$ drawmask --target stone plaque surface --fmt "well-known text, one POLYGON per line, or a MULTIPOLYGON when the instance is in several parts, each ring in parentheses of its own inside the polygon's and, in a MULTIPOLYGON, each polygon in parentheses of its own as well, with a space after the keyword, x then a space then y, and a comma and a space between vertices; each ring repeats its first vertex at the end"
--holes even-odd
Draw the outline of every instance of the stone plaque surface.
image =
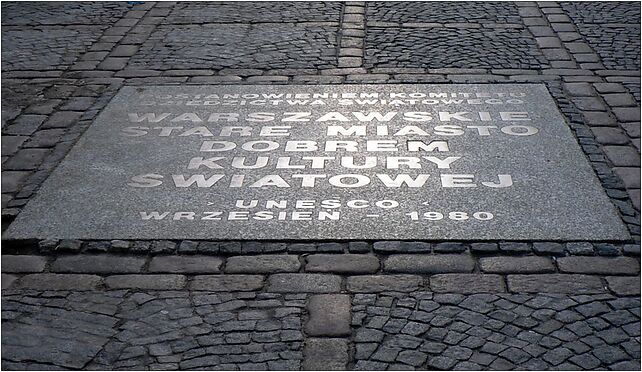
POLYGON ((113 99, 6 232, 5 238, 164 239, 423 239, 494 240, 616 240, 629 238, 627 231, 543 84, 469 85, 197 86, 124 87, 113 99))

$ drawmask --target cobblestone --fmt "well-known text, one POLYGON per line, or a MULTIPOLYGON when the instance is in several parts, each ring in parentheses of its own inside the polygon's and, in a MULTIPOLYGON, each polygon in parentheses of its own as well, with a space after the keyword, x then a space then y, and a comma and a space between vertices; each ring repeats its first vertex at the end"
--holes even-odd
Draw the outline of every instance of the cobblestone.
POLYGON ((23 368, 35 362, 65 368, 111 369, 121 367, 136 369, 157 363, 167 363, 183 368, 234 366, 249 366, 241 363, 270 363, 274 367, 280 366, 286 369, 299 369, 303 355, 302 340, 280 341, 292 333, 302 331, 299 315, 281 317, 270 315, 293 309, 284 296, 269 293, 249 295, 231 310, 218 310, 218 306, 234 301, 236 293, 188 292, 143 292, 108 291, 104 292, 31 292, 5 294, 2 299, 3 318, 20 315, 25 321, 5 326, 7 338, 2 347, 14 354, 11 362, 23 368), (259 321, 253 321, 247 330, 226 337, 221 325, 235 322, 244 314, 255 309, 254 305, 263 298, 271 298, 270 306, 260 308, 265 316, 261 322, 274 323, 277 343, 268 341, 254 341, 261 334, 259 321), (66 333, 71 335, 69 343, 61 343, 57 340, 66 333), (29 341, 28 346, 18 340, 29 341), (42 349, 52 351, 42 354, 42 349), (39 330, 47 330, 43 335, 39 330))
MULTIPOLYGON (((461 359, 467 363, 488 366, 492 369, 537 367, 543 369, 550 369, 568 360, 570 368, 608 366, 624 359, 637 364, 637 358, 618 349, 592 350, 578 339, 579 324, 585 325, 594 321, 601 322, 600 315, 585 315, 577 310, 581 303, 592 303, 608 307, 614 297, 600 295, 584 296, 525 295, 507 294, 486 294, 470 295, 465 302, 460 298, 454 302, 448 297, 439 297, 429 292, 415 292, 404 294, 392 293, 364 294, 352 300, 359 320, 356 325, 356 367, 384 369, 397 363, 403 363, 402 369, 415 368, 451 368, 461 359), (394 314, 398 309, 411 310, 401 320, 410 324, 427 324, 419 333, 411 336, 400 333, 386 327, 396 317, 384 322, 377 322, 382 303, 388 303, 386 314, 394 314), (554 319, 558 313, 547 309, 564 309, 565 314, 574 314, 575 323, 561 324, 554 319), (615 358, 604 357, 597 354, 604 351, 618 354, 615 358), (426 309, 421 303, 433 302, 435 306, 426 309), (541 342, 544 336, 557 342, 541 342), (369 300, 364 305, 362 300, 366 295, 369 300)), ((606 325, 608 331, 588 327, 582 338, 608 334, 618 335, 624 332, 622 325, 606 325)), ((639 299, 626 299, 626 306, 631 308, 639 304, 639 299)), ((602 339, 596 338, 596 346, 609 347, 602 339)), ((635 322, 638 318, 632 317, 627 322, 635 322)))

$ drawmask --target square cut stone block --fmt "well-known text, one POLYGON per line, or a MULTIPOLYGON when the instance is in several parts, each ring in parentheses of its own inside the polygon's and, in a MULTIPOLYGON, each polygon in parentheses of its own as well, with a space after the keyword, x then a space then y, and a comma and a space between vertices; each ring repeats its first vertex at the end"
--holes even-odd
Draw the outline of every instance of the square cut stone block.
POLYGON ((335 338, 309 338, 305 340, 304 351, 303 370, 313 371, 340 370, 346 370, 349 359, 348 348, 348 340, 335 338))
POLYGON ((351 309, 350 296, 341 294, 324 294, 322 295, 314 295, 310 297, 307 308, 310 315, 305 327, 307 335, 314 336, 336 337, 345 336, 349 336, 351 333, 350 323, 351 319, 351 309))

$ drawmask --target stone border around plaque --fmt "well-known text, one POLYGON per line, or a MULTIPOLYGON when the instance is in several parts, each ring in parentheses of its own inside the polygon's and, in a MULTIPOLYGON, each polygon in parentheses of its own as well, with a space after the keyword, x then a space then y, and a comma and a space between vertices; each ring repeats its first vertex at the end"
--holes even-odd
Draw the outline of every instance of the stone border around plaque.
POLYGON ((55 238, 64 239, 377 240, 628 240, 629 234, 545 86, 541 84, 412 84, 404 85, 271 85, 122 87, 4 234, 5 239, 55 238))

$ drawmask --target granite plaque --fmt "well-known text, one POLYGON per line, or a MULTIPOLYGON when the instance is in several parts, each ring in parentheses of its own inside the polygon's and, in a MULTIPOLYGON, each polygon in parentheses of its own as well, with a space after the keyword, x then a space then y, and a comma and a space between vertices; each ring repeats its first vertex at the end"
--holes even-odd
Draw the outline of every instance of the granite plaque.
POLYGON ((617 240, 629 238, 628 232, 600 185, 589 164, 544 85, 535 84, 467 85, 173 86, 125 87, 120 90, 10 227, 5 238, 152 239, 312 239, 617 240))

